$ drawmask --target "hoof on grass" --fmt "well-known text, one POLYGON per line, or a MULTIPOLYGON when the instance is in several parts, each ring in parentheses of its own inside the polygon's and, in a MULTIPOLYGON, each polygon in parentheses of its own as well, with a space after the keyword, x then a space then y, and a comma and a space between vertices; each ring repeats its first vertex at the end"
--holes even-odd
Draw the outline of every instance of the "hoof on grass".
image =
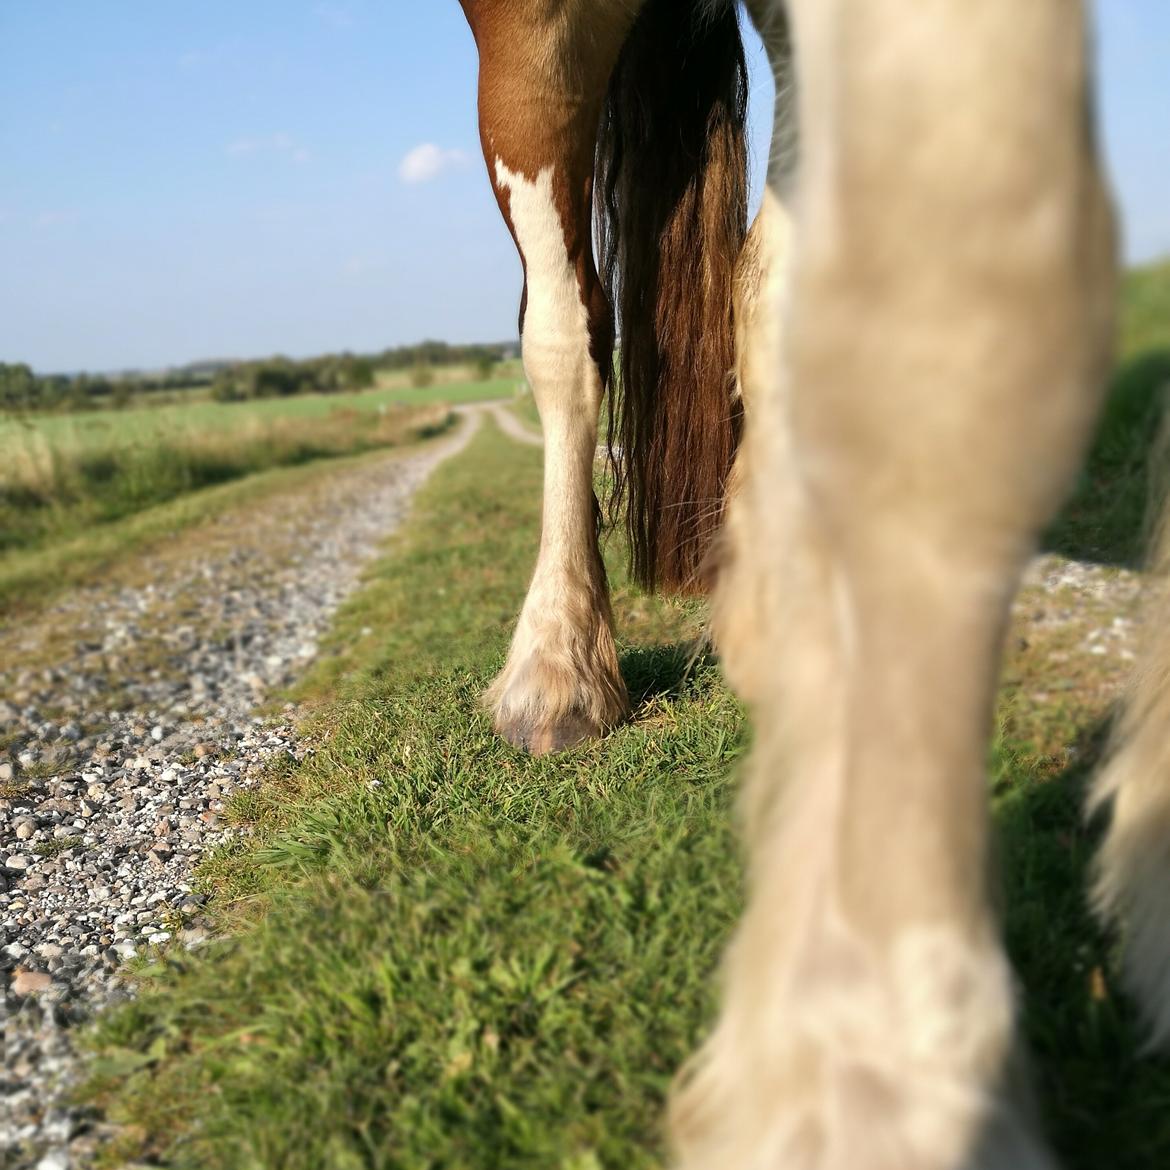
POLYGON ((563 751, 604 735, 608 728, 581 712, 571 711, 552 719, 532 715, 528 716, 496 717, 496 731, 511 744, 537 757, 563 751))

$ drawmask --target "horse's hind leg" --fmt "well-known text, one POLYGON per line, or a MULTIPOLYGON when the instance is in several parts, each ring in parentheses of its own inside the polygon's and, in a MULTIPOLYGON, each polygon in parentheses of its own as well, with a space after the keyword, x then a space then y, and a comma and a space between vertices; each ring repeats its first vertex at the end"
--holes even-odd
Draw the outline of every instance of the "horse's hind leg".
POLYGON ((628 700, 617 662, 605 575, 597 544, 597 509, 592 485, 600 403, 611 360, 613 329, 611 310, 599 284, 592 257, 591 202, 594 148, 604 91, 635 5, 617 5, 622 14, 605 20, 603 13, 614 7, 582 1, 548 7, 545 17, 518 3, 466 3, 480 53, 480 119, 483 148, 493 186, 526 270, 520 324, 524 367, 535 396, 545 438, 545 470, 541 540, 537 564, 505 666, 486 696, 500 734, 535 753, 554 751, 599 734, 624 718, 628 700))
POLYGON ((1004 621, 1021 564, 1071 478, 1091 424, 1105 367, 1112 287, 1112 235, 1087 122, 1085 43, 1079 8, 1068 0, 935 0, 791 0, 799 76, 800 157, 782 367, 748 413, 747 475, 731 573, 721 585, 721 633, 730 677, 751 704, 757 736, 746 793, 751 854, 749 905, 727 960, 721 1021, 674 1103, 674 1131, 686 1167, 766 1170, 1031 1170, 1052 1165, 1009 1083, 1015 1049, 1011 979, 986 891, 985 749, 1004 621))
POLYGON ((1106 917, 1117 919, 1124 930, 1124 981, 1138 1002, 1151 1034, 1149 1039, 1162 1049, 1170 1046, 1170 574, 1170 511, 1162 517, 1151 564, 1154 593, 1144 620, 1142 653, 1117 723, 1110 758, 1096 785, 1093 806, 1108 802, 1111 822, 1098 860, 1095 891, 1098 907, 1106 917))

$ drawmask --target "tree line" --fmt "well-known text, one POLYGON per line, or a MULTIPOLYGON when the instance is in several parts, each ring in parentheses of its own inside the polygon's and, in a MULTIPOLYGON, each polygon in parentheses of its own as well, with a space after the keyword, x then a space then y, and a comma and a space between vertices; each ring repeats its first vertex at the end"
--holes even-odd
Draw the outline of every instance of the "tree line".
POLYGON ((26 363, 0 363, 0 410, 10 412, 67 410, 81 410, 108 404, 118 406, 127 405, 135 395, 149 388, 128 378, 86 374, 68 375, 59 374, 36 375, 26 363))
POLYGON ((0 363, 0 411, 12 413, 36 411, 73 411, 105 406, 125 407, 146 392, 169 391, 179 394, 194 389, 208 389, 215 400, 228 402, 309 393, 328 393, 364 389, 374 385, 378 371, 410 371, 410 381, 418 387, 432 384, 436 367, 471 364, 486 379, 498 361, 518 354, 518 342, 466 345, 454 345, 430 339, 416 344, 389 348, 373 355, 333 354, 298 360, 280 356, 257 360, 197 362, 155 373, 133 371, 118 375, 68 374, 36 374, 27 363, 0 363))

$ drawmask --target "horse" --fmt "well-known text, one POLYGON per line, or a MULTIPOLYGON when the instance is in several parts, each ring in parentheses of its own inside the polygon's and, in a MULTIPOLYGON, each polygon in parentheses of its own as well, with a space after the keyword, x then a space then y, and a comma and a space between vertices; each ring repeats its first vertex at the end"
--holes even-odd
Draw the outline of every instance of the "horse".
MULTIPOLYGON (((748 81, 735 0, 460 0, 479 51, 478 121, 489 180, 523 265, 522 355, 545 435, 542 528, 535 569, 504 667, 486 695, 499 734, 536 755, 606 733, 628 714, 601 556, 592 470, 604 402, 635 575, 646 587, 712 592, 712 632, 728 678, 747 703, 756 734, 741 794, 748 844, 748 903, 723 963, 721 1012, 709 1038, 677 1079, 668 1114, 675 1161, 687 1170, 1031 1170, 1055 1166, 1029 1102, 1012 979, 988 889, 989 822, 985 759, 1004 624, 1024 565, 1069 488, 1089 442, 1109 369, 1117 266, 1113 210, 1096 140, 1086 19, 1079 0, 745 0, 777 82, 772 147, 759 216, 748 226, 745 127, 748 81)), ((1099 908, 1128 926, 1127 979, 1160 1042, 1170 1037, 1170 740, 1170 621, 1152 638, 1095 799, 1113 808, 1096 881, 1099 908)))

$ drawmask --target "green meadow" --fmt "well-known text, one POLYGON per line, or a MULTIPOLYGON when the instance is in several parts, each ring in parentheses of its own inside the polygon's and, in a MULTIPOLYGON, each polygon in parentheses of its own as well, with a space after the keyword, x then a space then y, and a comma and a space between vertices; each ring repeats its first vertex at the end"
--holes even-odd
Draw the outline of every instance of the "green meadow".
POLYGON ((0 609, 12 601, 42 595, 42 586, 57 586, 59 553, 71 564, 86 560, 86 550, 97 545, 110 552, 121 544, 120 535, 148 530, 153 509, 189 498, 192 506, 180 511, 197 517, 199 493, 277 469, 301 466, 414 441, 448 425, 448 406, 514 395, 517 384, 507 379, 486 382, 452 383, 429 389, 395 388, 350 394, 306 395, 227 404, 201 400, 152 408, 0 417, 0 609))
POLYGON ((0 463, 31 447, 68 451, 138 444, 192 434, 229 434, 256 422, 280 419, 319 418, 341 410, 375 411, 388 406, 424 407, 439 402, 453 404, 507 397, 515 393, 517 379, 498 379, 477 382, 451 383, 424 388, 398 387, 347 393, 299 395, 237 403, 219 403, 207 398, 161 406, 120 410, 104 409, 77 413, 39 414, 20 417, 0 415, 0 463))

